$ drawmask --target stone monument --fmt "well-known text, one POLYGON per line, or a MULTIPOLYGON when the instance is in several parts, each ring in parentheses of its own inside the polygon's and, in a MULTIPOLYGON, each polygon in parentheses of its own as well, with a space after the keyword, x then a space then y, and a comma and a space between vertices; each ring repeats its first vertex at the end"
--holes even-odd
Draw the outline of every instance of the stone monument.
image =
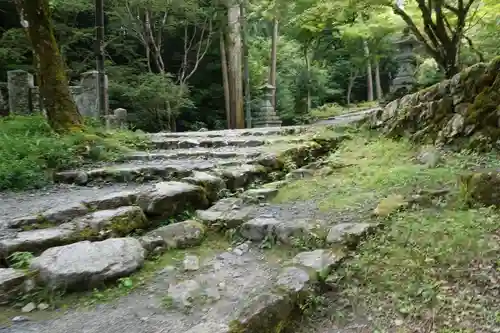
POLYGON ((416 87, 415 70, 416 72, 416 57, 413 51, 418 44, 418 42, 414 36, 410 33, 410 29, 406 27, 403 31, 403 35, 401 39, 395 42, 399 50, 399 54, 395 57, 398 64, 398 71, 391 84, 389 93, 386 97, 384 101, 389 102, 408 94, 414 91, 416 87))
POLYGON ((277 127, 281 126, 282 122, 280 118, 278 117, 272 104, 272 98, 275 87, 269 84, 266 84, 261 88, 264 92, 264 97, 261 104, 259 109, 255 110, 252 122, 252 127, 256 128, 259 127, 277 127))

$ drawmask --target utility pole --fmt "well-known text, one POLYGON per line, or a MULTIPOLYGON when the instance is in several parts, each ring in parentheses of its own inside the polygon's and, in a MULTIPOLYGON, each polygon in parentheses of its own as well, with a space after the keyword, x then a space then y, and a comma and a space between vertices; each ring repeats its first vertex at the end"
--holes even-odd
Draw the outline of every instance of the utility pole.
POLYGON ((104 119, 108 114, 107 91, 107 85, 104 66, 104 0, 95 0, 95 18, 96 40, 95 49, 96 63, 96 67, 98 75, 97 85, 98 89, 98 102, 99 118, 104 119))
POLYGON ((244 80, 244 103, 246 123, 247 128, 252 128, 251 102, 250 82, 249 71, 249 66, 248 43, 248 37, 246 19, 245 15, 246 7, 246 0, 240 0, 240 12, 241 26, 243 53, 244 80))

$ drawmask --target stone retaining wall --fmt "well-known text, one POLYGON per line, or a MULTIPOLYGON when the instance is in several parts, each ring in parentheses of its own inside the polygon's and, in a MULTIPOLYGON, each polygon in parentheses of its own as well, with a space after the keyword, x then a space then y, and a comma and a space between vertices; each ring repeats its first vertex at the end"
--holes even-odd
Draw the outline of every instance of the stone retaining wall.
MULTIPOLYGON (((39 93, 39 87, 35 86, 33 75, 23 70, 14 70, 8 72, 8 83, 0 83, 0 115, 8 115, 9 113, 19 115, 26 115, 39 113, 43 113, 43 105, 39 93)), ((80 113, 86 117, 99 117, 98 100, 97 75, 97 71, 90 71, 82 74, 80 85, 76 86, 70 86, 70 90, 80 113)))
POLYGON ((377 112, 366 120, 371 128, 379 128, 387 135, 396 137, 406 136, 417 142, 428 142, 440 145, 451 145, 461 148, 484 149, 498 148, 497 142, 500 138, 500 56, 489 63, 479 63, 457 74, 452 78, 415 93, 407 95, 388 104, 384 109, 377 112))

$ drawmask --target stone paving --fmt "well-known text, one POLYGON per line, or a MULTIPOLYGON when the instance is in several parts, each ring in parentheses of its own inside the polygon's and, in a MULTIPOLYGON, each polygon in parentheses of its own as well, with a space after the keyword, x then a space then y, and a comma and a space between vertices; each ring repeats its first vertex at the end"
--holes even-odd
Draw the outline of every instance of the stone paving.
POLYGON ((152 255, 168 256, 175 249, 184 249, 183 258, 172 265, 159 270, 154 279, 143 289, 123 297, 111 304, 105 304, 89 310, 71 310, 61 317, 40 321, 13 320, 0 331, 12 333, 31 332, 190 332, 268 332, 284 325, 302 298, 312 291, 313 286, 342 260, 344 253, 329 246, 288 256, 283 253, 273 256, 261 249, 263 242, 292 244, 299 239, 321 238, 317 244, 336 243, 342 243, 345 235, 361 237, 375 227, 367 224, 337 226, 308 216, 285 219, 262 212, 262 203, 272 198, 283 185, 305 172, 290 173, 289 164, 313 174, 323 167, 320 158, 336 148, 346 137, 342 135, 316 140, 302 127, 231 131, 212 131, 188 133, 164 133, 151 135, 156 151, 129 153, 120 163, 81 170, 72 170, 60 173, 55 179, 61 184, 40 193, 4 194, 0 206, 0 303, 16 298, 34 284, 47 289, 67 292, 89 290, 129 275, 140 269, 152 255), (214 251, 203 241, 215 235, 225 235, 229 230, 241 240, 230 249, 214 251), (29 272, 8 267, 12 262, 11 255, 17 252, 30 252, 35 256, 29 264, 29 272), (193 248, 206 248, 204 255, 193 255, 189 250, 193 248), (180 222, 179 217, 188 210, 193 218, 180 222))

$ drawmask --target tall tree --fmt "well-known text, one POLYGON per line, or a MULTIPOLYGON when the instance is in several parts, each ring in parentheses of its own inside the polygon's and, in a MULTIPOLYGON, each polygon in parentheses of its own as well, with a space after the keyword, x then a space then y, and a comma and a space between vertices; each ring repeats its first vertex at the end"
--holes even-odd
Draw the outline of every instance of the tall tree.
POLYGON ((53 24, 51 20, 51 10, 49 6, 49 0, 16 0, 16 4, 20 17, 22 26, 26 29, 37 60, 40 87, 39 87, 47 117, 49 124, 54 131, 61 133, 80 130, 83 126, 83 120, 72 97, 69 87, 63 59, 60 53, 54 34, 53 24))
POLYGON ((411 0, 410 5, 416 5, 421 16, 421 22, 416 21, 402 5, 392 2, 386 2, 386 4, 391 6, 395 14, 399 15, 404 21, 416 37, 423 45, 428 54, 433 57, 448 78, 459 72, 459 52, 461 42, 465 35, 465 31, 468 17, 475 8, 475 5, 479 5, 480 0, 436 0, 432 1, 424 0, 411 0))

